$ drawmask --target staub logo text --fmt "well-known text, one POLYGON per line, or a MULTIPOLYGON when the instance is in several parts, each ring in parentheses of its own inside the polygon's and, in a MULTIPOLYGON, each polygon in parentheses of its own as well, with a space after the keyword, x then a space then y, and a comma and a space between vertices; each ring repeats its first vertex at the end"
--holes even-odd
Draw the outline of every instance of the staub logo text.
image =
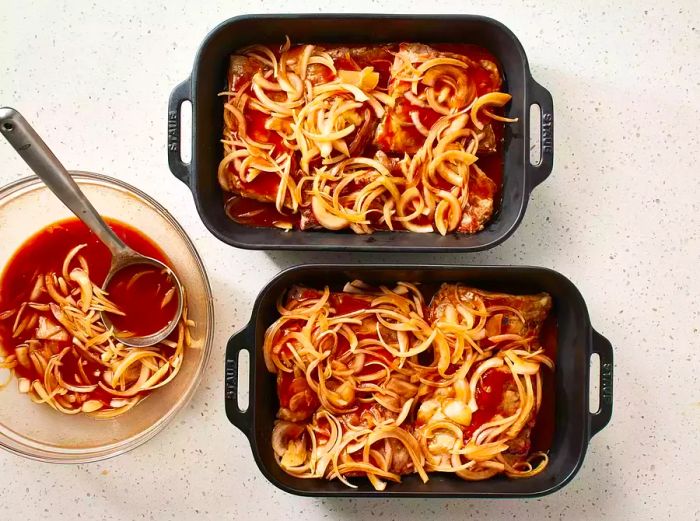
POLYGON ((178 118, 177 111, 172 110, 168 114, 168 149, 171 151, 177 151, 179 139, 178 132, 178 118))
POLYGON ((233 359, 226 359, 225 376, 225 393, 226 399, 231 400, 236 399, 237 395, 237 366, 233 359))
POLYGON ((613 365, 610 363, 604 363, 601 367, 601 381, 602 379, 601 392, 602 400, 606 403, 612 403, 613 395, 613 365))
POLYGON ((542 125, 541 144, 543 153, 548 154, 553 154, 553 115, 550 113, 542 113, 542 125))

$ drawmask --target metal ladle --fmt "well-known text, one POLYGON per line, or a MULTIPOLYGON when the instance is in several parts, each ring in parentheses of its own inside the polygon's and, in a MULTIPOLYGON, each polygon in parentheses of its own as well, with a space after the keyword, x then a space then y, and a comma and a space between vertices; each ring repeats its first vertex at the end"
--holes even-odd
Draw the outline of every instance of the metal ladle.
MULTIPOLYGON (((19 112, 14 109, 6 107, 0 109, 0 131, 27 164, 48 187, 108 248, 112 255, 110 268, 102 287, 104 291, 116 273, 129 266, 140 264, 157 267, 170 275, 176 287, 178 299, 178 308, 172 320, 163 329, 146 336, 119 336, 119 332, 115 331, 114 335, 123 344, 134 347, 143 347, 155 344, 167 337, 176 328, 183 311, 183 288, 179 279, 169 267, 160 261, 140 254, 127 246, 104 221, 60 162, 40 137, 19 112)), ((112 325, 107 313, 101 311, 101 317, 107 328, 112 325)))

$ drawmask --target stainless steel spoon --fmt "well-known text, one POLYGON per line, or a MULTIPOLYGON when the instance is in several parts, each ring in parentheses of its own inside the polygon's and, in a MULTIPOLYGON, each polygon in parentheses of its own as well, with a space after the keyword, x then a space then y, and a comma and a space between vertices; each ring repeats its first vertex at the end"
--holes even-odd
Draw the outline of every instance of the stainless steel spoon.
MULTIPOLYGON (((115 329, 115 335, 121 343, 134 347, 142 347, 152 345, 164 339, 175 329, 183 311, 184 292, 180 281, 174 272, 162 262, 140 254, 128 247, 112 230, 104 221, 60 162, 40 137, 19 112, 14 109, 6 107, 0 109, 0 131, 34 172, 69 209, 84 223, 88 226, 109 249, 112 255, 110 269, 102 287, 106 289, 110 281, 117 272, 128 266, 139 264, 154 266, 167 271, 174 282, 178 298, 178 306, 175 316, 163 329, 147 336, 121 336, 115 329)), ((102 320, 109 328, 111 324, 108 314, 102 312, 102 320)))

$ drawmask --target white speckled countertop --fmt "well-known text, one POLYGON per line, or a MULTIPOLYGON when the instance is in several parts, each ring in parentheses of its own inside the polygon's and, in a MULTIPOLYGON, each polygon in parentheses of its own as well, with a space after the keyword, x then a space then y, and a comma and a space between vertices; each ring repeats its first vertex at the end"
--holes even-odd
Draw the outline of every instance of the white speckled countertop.
MULTIPOLYGON (((192 403, 156 438, 128 454, 101 463, 73 466, 42 464, 0 452, 0 518, 7 519, 264 519, 426 519, 700 519, 700 276, 700 179, 697 155, 700 148, 700 4, 696 1, 626 2, 624 6, 600 1, 525 2, 395 1, 383 3, 372 0, 305 2, 300 1, 170 2, 46 2, 3 2, 0 11, 0 103, 16 107, 34 124, 68 167, 97 171, 126 180, 159 199, 183 225, 204 257, 215 292, 217 320, 216 346, 204 379, 192 403), (471 256, 343 255, 343 260, 532 264, 553 267, 572 279, 586 297, 593 326, 610 339, 615 349, 615 409, 612 422, 592 440, 585 463, 574 481, 552 496, 534 500, 449 501, 445 500, 318 500, 289 496, 270 485, 255 466, 247 440, 227 420, 223 411, 223 345, 230 334, 247 322, 253 300, 262 285, 280 269, 299 262, 339 260, 338 254, 249 252, 228 247, 211 236, 199 221, 188 189, 170 175, 166 162, 166 102, 172 88, 189 74, 197 47, 209 29, 230 16, 252 12, 348 11, 468 12, 493 16, 512 28, 525 47, 534 77, 554 95, 556 133, 555 166, 552 176, 533 193, 526 217, 515 235, 493 251, 471 256)), ((0 143, 0 185, 28 174, 27 168, 4 141, 0 143)))

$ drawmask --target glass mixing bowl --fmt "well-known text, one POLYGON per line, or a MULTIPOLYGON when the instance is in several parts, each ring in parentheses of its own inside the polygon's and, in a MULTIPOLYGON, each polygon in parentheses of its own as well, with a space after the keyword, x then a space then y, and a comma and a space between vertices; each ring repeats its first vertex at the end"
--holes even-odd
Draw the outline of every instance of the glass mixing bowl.
MULTIPOLYGON (((154 392, 131 410, 111 420, 99 420, 83 415, 65 415, 44 404, 34 404, 26 395, 19 393, 17 383, 11 382, 0 390, 0 446, 17 454, 42 461, 74 463, 100 460, 123 453, 147 441, 167 425, 192 397, 200 380, 210 354, 214 327, 212 294, 203 264, 193 244, 176 220, 158 203, 140 190, 113 178, 87 172, 72 172, 74 178, 101 215, 114 218, 133 226, 150 238, 164 251, 187 291, 189 316, 197 323, 192 330, 193 346, 186 352, 180 372, 172 382, 154 392)), ((0 250, 0 271, 5 266, 18 247, 32 235, 53 222, 74 216, 37 177, 32 176, 12 183, 0 189, 0 229, 3 235, 0 250)), ((0 383, 8 377, 6 370, 0 369, 0 383)))

